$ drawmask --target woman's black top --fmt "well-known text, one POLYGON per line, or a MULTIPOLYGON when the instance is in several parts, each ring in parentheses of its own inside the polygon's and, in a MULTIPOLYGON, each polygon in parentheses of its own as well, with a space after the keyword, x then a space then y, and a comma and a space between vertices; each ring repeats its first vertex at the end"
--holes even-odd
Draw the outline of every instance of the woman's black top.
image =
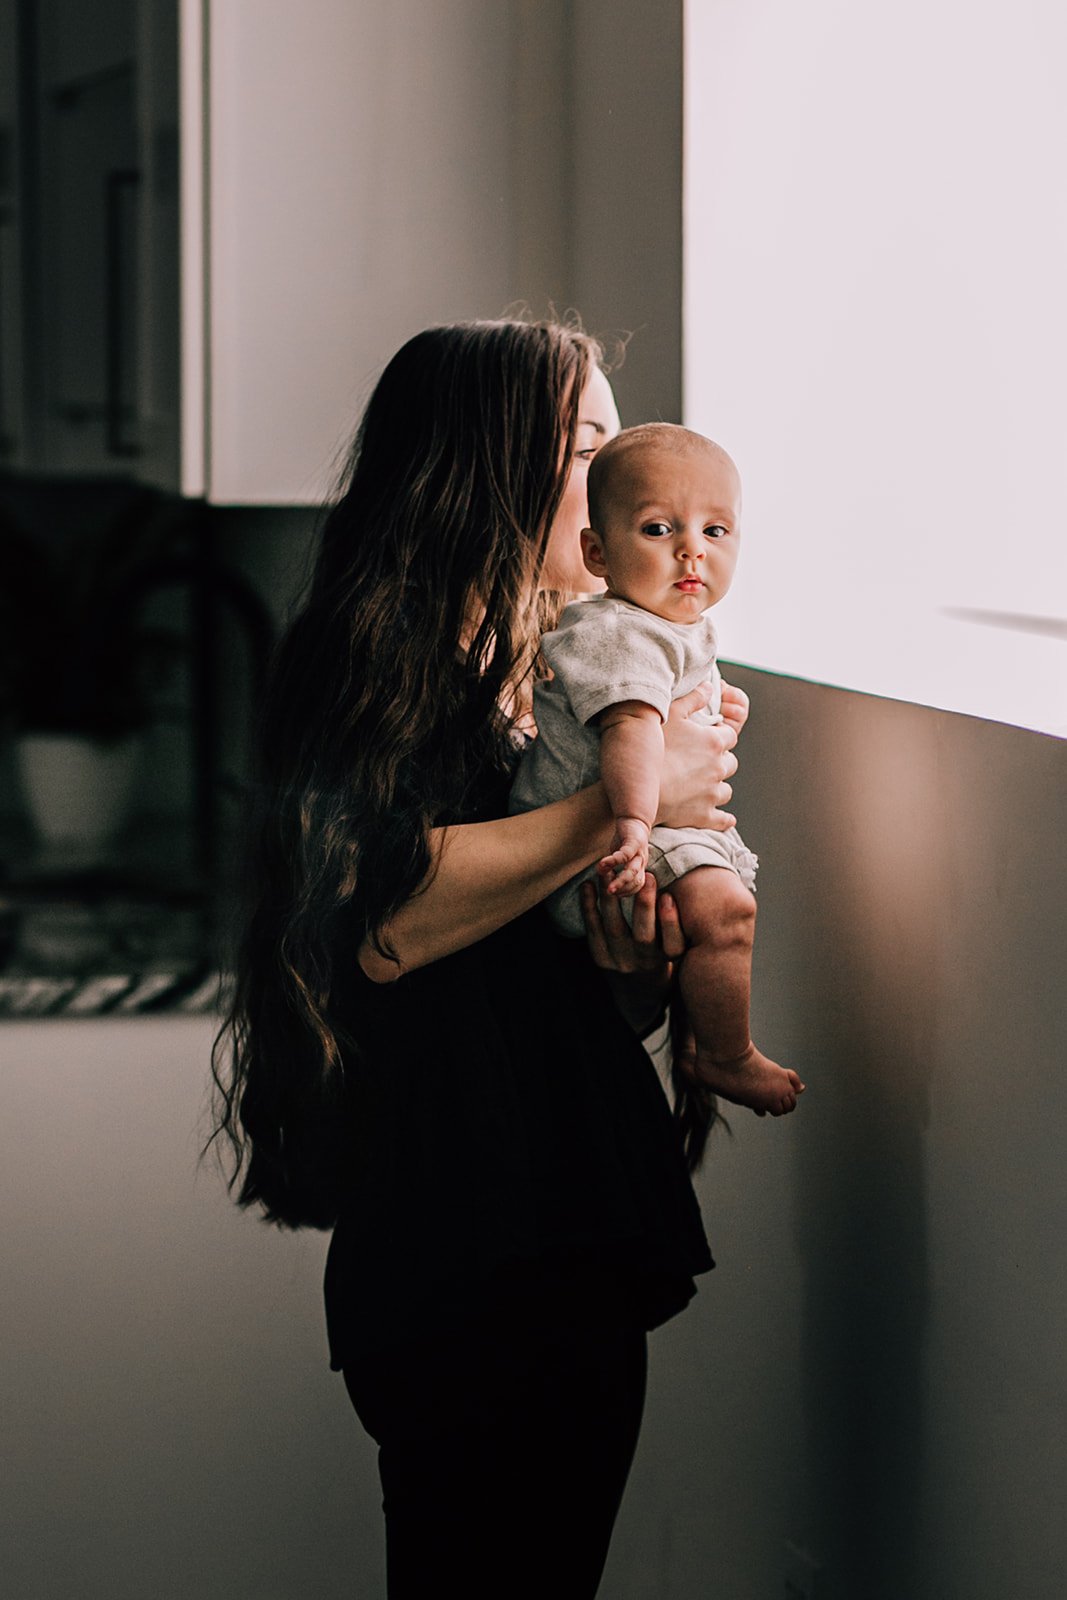
POLYGON ((654 1327, 682 1308, 695 1292, 693 1276, 714 1266, 668 1104, 652 1062, 617 1010, 583 943, 557 936, 539 907, 472 946, 383 986, 368 981, 342 931, 335 947, 333 1009, 359 1046, 345 1052, 347 1147, 343 1198, 326 1268, 326 1308, 332 1366, 338 1369, 356 1356, 453 1329, 517 1291, 549 1321, 593 1315, 654 1327))

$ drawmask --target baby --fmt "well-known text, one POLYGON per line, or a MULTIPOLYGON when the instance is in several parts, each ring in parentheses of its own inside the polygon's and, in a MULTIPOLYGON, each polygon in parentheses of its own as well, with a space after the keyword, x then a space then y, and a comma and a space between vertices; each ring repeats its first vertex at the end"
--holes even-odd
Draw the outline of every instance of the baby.
POLYGON ((545 636, 541 648, 554 677, 535 688, 536 738, 523 758, 512 793, 512 811, 532 810, 602 778, 617 824, 611 853, 549 898, 548 909, 560 930, 575 937, 584 933, 578 886, 598 873, 611 894, 632 899, 651 869, 661 889, 671 885, 687 940, 678 983, 695 1041, 695 1055, 683 1067, 699 1084, 762 1115, 790 1113, 804 1087, 797 1075, 761 1055, 749 1036, 749 1010, 756 860, 733 827, 725 832, 655 826, 664 749, 662 727, 672 701, 710 680, 714 696, 703 717, 720 722, 721 687, 710 608, 728 592, 738 555, 741 486, 736 468, 725 450, 702 436, 672 424, 652 424, 626 430, 604 445, 591 464, 588 487, 591 528, 581 534, 587 569, 608 581, 607 594, 568 605, 556 630, 545 636))

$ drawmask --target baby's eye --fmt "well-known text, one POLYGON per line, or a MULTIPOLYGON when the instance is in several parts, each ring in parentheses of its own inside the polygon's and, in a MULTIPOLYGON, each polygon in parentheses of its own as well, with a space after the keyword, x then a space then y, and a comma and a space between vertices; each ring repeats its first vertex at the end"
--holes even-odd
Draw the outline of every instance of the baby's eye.
POLYGON ((642 533, 651 537, 656 538, 668 537, 672 534, 672 529, 670 525, 661 521, 646 522, 642 527, 642 533))
POLYGON ((721 538, 729 534, 729 529, 722 525, 715 525, 706 526, 704 530, 705 537, 714 538, 721 538))

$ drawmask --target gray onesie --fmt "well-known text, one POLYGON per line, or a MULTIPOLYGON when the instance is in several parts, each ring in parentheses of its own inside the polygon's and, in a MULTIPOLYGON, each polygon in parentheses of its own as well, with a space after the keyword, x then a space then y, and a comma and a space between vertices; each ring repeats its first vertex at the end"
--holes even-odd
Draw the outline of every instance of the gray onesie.
MULTIPOLYGON (((541 647, 554 677, 535 686, 534 713, 538 734, 523 756, 511 793, 510 811, 522 812, 548 804, 596 781, 600 772, 600 736, 592 721, 607 707, 630 699, 649 703, 665 721, 670 704, 706 680, 713 684, 713 698, 698 720, 720 723, 721 681, 716 662, 716 636, 709 612, 692 624, 672 623, 619 598, 606 595, 568 605, 556 630, 544 637, 541 647)), ((651 830, 648 866, 662 889, 698 866, 711 865, 734 870, 751 890, 758 860, 744 845, 736 830, 675 829, 657 826, 651 830)), ((595 874, 595 863, 548 898, 546 904, 556 926, 574 937, 584 933, 578 894, 578 885, 595 874)), ((623 899, 628 916, 633 899, 623 899)))

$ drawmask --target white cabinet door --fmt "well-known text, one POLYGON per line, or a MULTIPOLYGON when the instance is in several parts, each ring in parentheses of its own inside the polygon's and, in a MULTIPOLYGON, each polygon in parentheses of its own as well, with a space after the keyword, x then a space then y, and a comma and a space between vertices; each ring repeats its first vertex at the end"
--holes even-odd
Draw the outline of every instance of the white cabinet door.
MULTIPOLYGON (((313 504, 322 500, 374 377, 403 339, 433 321, 500 314, 516 292, 513 252, 516 219, 509 126, 514 74, 513 7, 509 0, 360 0, 210 0, 199 71, 193 46, 201 5, 183 3, 183 150, 185 199, 204 171, 205 321, 188 285, 183 290, 186 383, 192 382, 197 353, 189 344, 203 333, 204 490, 215 502, 313 504), (188 114, 199 81, 207 85, 203 109, 208 159, 202 164, 188 114)), ((197 251, 197 223, 188 214, 182 225, 186 272, 197 251)), ((186 492, 195 492, 192 468, 182 472, 186 492)), ((184 452, 192 464, 197 443, 189 435, 184 452)), ((196 425, 187 399, 186 429, 196 425)))

